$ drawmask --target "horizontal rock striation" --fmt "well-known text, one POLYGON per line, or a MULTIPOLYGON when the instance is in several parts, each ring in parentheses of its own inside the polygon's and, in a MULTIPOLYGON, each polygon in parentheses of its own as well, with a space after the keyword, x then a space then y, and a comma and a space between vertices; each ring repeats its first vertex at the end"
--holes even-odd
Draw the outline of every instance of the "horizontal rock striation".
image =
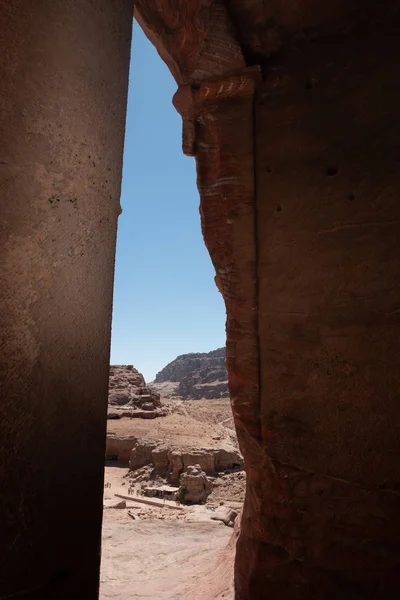
POLYGON ((122 417, 141 418, 153 418, 161 416, 165 413, 161 409, 160 395, 154 390, 148 388, 142 374, 131 365, 110 365, 109 388, 108 401, 109 405, 108 418, 118 418, 122 417))
POLYGON ((176 383, 173 394, 184 399, 214 399, 229 396, 227 373, 225 362, 226 358, 226 349, 224 347, 207 353, 191 353, 178 356, 175 360, 170 363, 156 375, 155 381, 153 387, 163 393, 165 384, 168 383, 176 383))
POLYGON ((136 439, 132 448, 129 461, 130 469, 134 470, 150 464, 154 465, 155 472, 160 475, 167 478, 171 483, 178 483, 181 475, 188 467, 197 464, 207 474, 211 475, 217 472, 235 469, 243 469, 243 458, 238 450, 230 446, 226 445, 220 448, 183 449, 179 448, 168 447, 157 441, 144 440, 136 439))
POLYGON ((122 464, 129 464, 131 470, 135 470, 151 464, 157 474, 168 479, 172 483, 179 483, 180 475, 190 466, 198 464, 203 471, 209 475, 228 470, 243 469, 243 458, 239 451, 228 443, 224 443, 220 448, 182 448, 164 444, 157 440, 142 439, 132 435, 125 436, 108 432, 106 444, 106 460, 116 460, 122 464))

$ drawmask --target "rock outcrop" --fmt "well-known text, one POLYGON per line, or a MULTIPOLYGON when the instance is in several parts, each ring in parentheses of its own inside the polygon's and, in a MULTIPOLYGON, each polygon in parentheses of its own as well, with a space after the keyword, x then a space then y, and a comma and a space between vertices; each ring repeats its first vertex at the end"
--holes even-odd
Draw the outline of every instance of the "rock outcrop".
POLYGON ((205 472, 201 468, 199 464, 188 466, 185 471, 180 475, 180 485, 177 494, 177 499, 184 503, 192 503, 199 504, 205 502, 212 490, 211 484, 207 477, 205 472))
POLYGON ((172 394, 184 399, 214 399, 229 396, 227 376, 227 372, 225 364, 226 354, 226 349, 224 347, 207 353, 192 353, 179 356, 158 373, 152 386, 155 389, 164 392, 168 383, 176 383, 174 391, 168 390, 171 396, 172 394))
POLYGON ((239 451, 230 446, 225 445, 220 448, 185 449, 169 447, 157 441, 145 440, 132 437, 128 440, 121 437, 121 451, 117 452, 117 438, 107 436, 107 456, 114 456, 118 455, 120 462, 127 462, 127 447, 131 445, 129 464, 131 470, 135 470, 148 465, 154 465, 154 471, 159 475, 167 478, 170 482, 175 484, 179 483, 181 474, 190 466, 197 464, 202 471, 209 475, 228 470, 243 469, 243 459, 239 451))
POLYGON ((143 375, 131 365, 110 365, 109 387, 108 404, 109 402, 108 418, 132 417, 139 418, 154 418, 164 414, 161 408, 160 395, 146 385, 143 375))
POLYGON ((116 435, 112 433, 107 433, 106 445, 105 460, 108 461, 118 461, 122 465, 127 465, 129 462, 132 449, 135 443, 136 438, 132 436, 128 436, 116 435))
POLYGON ((236 519, 239 513, 228 506, 221 505, 216 509, 211 517, 212 520, 220 521, 224 523, 226 526, 233 527, 236 519))

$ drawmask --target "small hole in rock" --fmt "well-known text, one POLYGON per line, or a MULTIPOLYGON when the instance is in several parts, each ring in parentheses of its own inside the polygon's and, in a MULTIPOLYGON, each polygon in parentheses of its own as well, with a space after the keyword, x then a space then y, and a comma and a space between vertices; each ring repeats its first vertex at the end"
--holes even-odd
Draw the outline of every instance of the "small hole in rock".
POLYGON ((277 205, 276 210, 276 212, 280 212, 282 211, 282 207, 281 205, 277 205))
POLYGON ((315 83, 313 79, 309 79, 311 80, 307 80, 304 85, 304 89, 309 90, 314 89, 315 85, 315 83))
POLYGON ((328 177, 331 177, 336 175, 339 173, 339 169, 337 167, 333 167, 333 166, 331 167, 327 167, 325 171, 325 175, 328 177))
POLYGON ((265 172, 269 174, 272 173, 272 168, 269 166, 268 165, 265 169, 265 172))
POLYGON ((348 194, 347 197, 347 199, 350 201, 354 201, 355 199, 355 195, 351 193, 352 194, 348 194))

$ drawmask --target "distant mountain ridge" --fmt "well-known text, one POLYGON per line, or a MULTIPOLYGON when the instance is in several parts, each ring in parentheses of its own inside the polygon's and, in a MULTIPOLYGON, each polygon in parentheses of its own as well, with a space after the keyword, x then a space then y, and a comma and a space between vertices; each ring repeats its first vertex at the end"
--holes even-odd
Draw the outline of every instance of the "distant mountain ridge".
POLYGON ((169 382, 174 382, 178 384, 174 395, 184 399, 217 399, 229 395, 228 387, 227 372, 225 363, 226 357, 226 349, 224 347, 205 353, 192 353, 184 354, 179 356, 160 371, 156 376, 153 386, 161 391, 161 385, 159 389, 156 384, 161 384, 169 382))

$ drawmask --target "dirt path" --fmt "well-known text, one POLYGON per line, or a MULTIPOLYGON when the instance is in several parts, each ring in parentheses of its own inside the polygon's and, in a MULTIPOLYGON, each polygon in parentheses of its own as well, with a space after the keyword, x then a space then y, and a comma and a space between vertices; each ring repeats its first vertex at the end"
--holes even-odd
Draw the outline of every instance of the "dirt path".
POLYGON ((114 493, 126 494, 128 469, 116 466, 105 466, 105 483, 111 484, 111 488, 105 486, 102 543, 102 555, 100 600, 187 600, 233 600, 232 582, 233 578, 233 553, 227 547, 233 531, 219 522, 185 522, 186 511, 179 512, 165 507, 161 508, 140 505, 127 501, 138 520, 132 520, 126 509, 108 508, 120 500, 114 493))
MULTIPOLYGON (((192 597, 198 585, 202 585, 214 569, 219 553, 226 548, 232 530, 221 524, 152 521, 133 521, 119 510, 107 510, 104 514, 100 600, 129 600, 133 599, 148 600, 182 600, 192 597)), ((222 584, 222 589, 228 591, 228 586, 222 584)), ((219 597, 228 599, 228 595, 219 597)))

